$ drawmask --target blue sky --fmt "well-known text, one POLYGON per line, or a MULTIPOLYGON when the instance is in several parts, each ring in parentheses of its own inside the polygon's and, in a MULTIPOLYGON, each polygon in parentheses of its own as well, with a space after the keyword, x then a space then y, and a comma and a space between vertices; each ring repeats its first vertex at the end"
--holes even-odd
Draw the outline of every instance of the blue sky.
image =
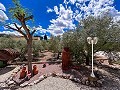
MULTIPOLYGON (((58 35, 62 35, 65 31, 65 30, 74 29, 78 23, 82 18, 85 18, 90 15, 96 16, 95 17, 100 15, 102 11, 103 12, 106 12, 108 9, 111 14, 112 14, 115 19, 116 20, 120 20, 120 0, 20 0, 21 3, 23 7, 27 8, 31 11, 34 16, 34 22, 33 22, 28 23, 31 28, 36 28, 37 30, 38 31, 34 34, 37 35, 44 35, 46 32, 48 36, 50 33, 56 36, 58 35)), ((13 26, 11 21, 10 19, 10 15, 8 11, 9 11, 9 8, 13 6, 12 1, 13 0, 0 0, 0 4, 1 3, 5 6, 6 10, 6 11, 3 12, 8 16, 9 20, 6 21, 6 23, 11 23, 12 27, 13 26)), ((3 33, 10 33, 10 31, 6 30, 1 24, 0 28, 0 32, 3 33)), ((19 33, 11 31, 12 33, 19 34, 19 33)))

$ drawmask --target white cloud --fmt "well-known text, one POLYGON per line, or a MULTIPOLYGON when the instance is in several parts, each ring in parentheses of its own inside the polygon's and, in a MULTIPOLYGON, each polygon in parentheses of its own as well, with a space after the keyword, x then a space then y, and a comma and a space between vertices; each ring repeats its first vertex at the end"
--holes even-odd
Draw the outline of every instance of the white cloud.
POLYGON ((56 6, 54 6, 54 10, 56 14, 59 14, 58 9, 58 7, 56 6))
MULTIPOLYGON (((118 20, 120 20, 119 17, 120 19, 120 17, 119 15, 118 17, 119 11, 115 9, 114 5, 113 7, 114 0, 68 0, 69 4, 73 4, 77 7, 75 8, 80 11, 77 15, 74 11, 75 15, 74 13, 75 16, 73 18, 78 21, 82 18, 86 18, 87 16, 92 15, 96 17, 100 15, 106 13, 104 12, 108 12, 114 17, 116 17, 116 15, 118 20), (87 5, 86 3, 87 1, 87 5)), ((65 1, 67 0, 63 0, 65 1)))
POLYGON ((0 3, 0 9, 4 11, 6 11, 6 9, 2 3, 0 3))
MULTIPOLYGON (((42 28, 42 26, 38 25, 40 26, 35 27, 31 27, 31 33, 33 30, 37 30, 36 31, 34 34, 34 35, 43 36, 47 33, 45 32, 50 32, 50 31, 42 28)), ((7 31, 0 32, 0 34, 10 34, 18 36, 16 35, 21 36, 22 36, 20 33, 11 29, 13 31, 9 31, 11 30, 9 29, 5 27, 4 26, 4 30, 5 30, 7 31)), ((13 24, 9 24, 9 26, 16 29, 15 25, 13 24)), ((20 29, 24 32, 26 31, 22 28, 20 29)), ((17 24, 18 27, 22 26, 18 24, 17 24)), ((28 25, 27 24, 27 26, 28 26, 28 25)))
POLYGON ((2 3, 0 3, 0 22, 5 22, 3 21, 8 20, 8 19, 7 15, 2 11, 6 11, 6 9, 2 3))
POLYGON ((114 20, 115 21, 116 21, 120 20, 120 11, 116 10, 114 6, 113 7, 114 0, 64 0, 63 4, 61 4, 58 6, 54 6, 53 12, 54 11, 55 12, 57 16, 56 15, 56 19, 54 19, 50 20, 51 24, 51 26, 50 24, 48 30, 51 30, 54 35, 60 34, 64 33, 64 29, 74 29, 76 27, 74 23, 74 21, 78 21, 78 22, 82 19, 88 17, 90 15, 94 16, 95 17, 102 15, 107 12, 108 13, 112 16, 113 16, 114 20), (72 5, 72 9, 71 7, 72 5))
POLYGON ((41 34, 45 34, 48 30, 41 28, 43 27, 39 25, 38 27, 34 27, 32 28, 36 30, 36 32, 34 33, 40 32, 41 34))
POLYGON ((53 12, 53 9, 49 8, 47 10, 48 13, 53 12))
MULTIPOLYGON (((14 24, 8 24, 9 26, 15 29, 17 29, 14 24)), ((4 27, 5 30, 10 30, 8 28, 4 27)), ((17 26, 20 27, 22 26, 16 23, 17 26)), ((21 28, 22 31, 25 31, 23 30, 25 29, 21 28)), ((12 30, 12 29, 11 28, 11 30, 12 30)))
MULTIPOLYGON (((24 36, 18 32, 11 29, 9 29, 5 27, 3 27, 5 31, 1 32, 0 33, 13 35, 20 36, 24 36), (13 31, 10 31, 11 30, 13 31)), ((9 26, 15 29, 17 29, 14 24, 8 24, 9 26)), ((22 26, 16 23, 17 26, 20 27, 22 26)), ((24 32, 25 32, 23 28, 20 29, 24 32)))
POLYGON ((1 10, 0 11, 0 21, 2 22, 6 20, 8 20, 8 18, 6 14, 1 10))
POLYGON ((2 31, 4 32, 0 32, 0 34, 4 34, 11 35, 19 36, 23 36, 23 35, 16 31, 10 32, 12 31, 2 31))
POLYGON ((73 4, 78 0, 69 0, 70 3, 73 4))
POLYGON ((64 29, 74 29, 75 28, 75 24, 73 24, 73 17, 72 19, 73 15, 73 10, 72 12, 71 7, 66 8, 66 7, 61 4, 58 6, 60 7, 54 6, 54 12, 56 13, 57 17, 57 19, 53 19, 49 21, 53 24, 49 25, 48 31, 49 29, 51 33, 56 36, 59 35, 63 34, 64 33, 64 29))

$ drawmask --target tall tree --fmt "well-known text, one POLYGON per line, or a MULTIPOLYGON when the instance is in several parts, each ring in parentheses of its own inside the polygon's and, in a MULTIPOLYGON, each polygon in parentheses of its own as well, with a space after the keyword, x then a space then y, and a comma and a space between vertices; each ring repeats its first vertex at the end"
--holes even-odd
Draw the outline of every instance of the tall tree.
POLYGON ((19 0, 12 0, 15 6, 12 8, 10 8, 10 13, 12 14, 13 18, 17 19, 20 23, 21 25, 20 27, 17 23, 13 23, 15 27, 15 28, 10 25, 6 25, 6 28, 11 29, 20 33, 23 35, 27 42, 27 51, 28 59, 27 57, 28 61, 28 72, 29 70, 32 74, 32 62, 31 64, 32 60, 32 37, 34 33, 36 30, 31 31, 30 29, 26 24, 27 21, 33 19, 33 15, 29 15, 27 11, 26 12, 26 8, 25 10, 21 5, 19 0), (22 30, 23 27, 24 30, 22 30))
POLYGON ((118 22, 113 22, 113 18, 107 15, 105 15, 101 17, 91 17, 91 16, 87 18, 82 20, 78 26, 76 30, 68 32, 63 35, 63 44, 69 46, 71 50, 74 57, 75 57, 76 61, 80 61, 80 62, 85 59, 86 65, 90 65, 89 64, 91 57, 91 45, 89 45, 87 41, 87 37, 98 37, 98 42, 95 46, 94 44, 94 52, 101 51, 109 52, 112 51, 120 51, 120 37, 119 39, 120 35, 120 27, 118 22))

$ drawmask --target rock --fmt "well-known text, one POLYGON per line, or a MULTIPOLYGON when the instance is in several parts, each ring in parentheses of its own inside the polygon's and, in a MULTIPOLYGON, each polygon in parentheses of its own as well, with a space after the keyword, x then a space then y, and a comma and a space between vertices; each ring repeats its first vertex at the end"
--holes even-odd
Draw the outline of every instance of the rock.
POLYGON ((77 82, 77 78, 73 78, 75 82, 77 82))
POLYGON ((36 84, 40 82, 39 78, 38 80, 36 80, 35 79, 34 84, 36 84))
POLYGON ((7 84, 11 81, 11 79, 10 81, 9 79, 4 82, 7 84))
POLYGON ((90 81, 90 86, 94 87, 95 85, 93 81, 90 81))
POLYGON ((52 73, 49 73, 48 76, 52 76, 52 73))
POLYGON ((98 80, 96 84, 97 87, 101 87, 103 83, 103 81, 102 80, 98 80))
POLYGON ((0 83, 0 87, 7 87, 7 84, 5 83, 0 83))
POLYGON ((62 74, 62 78, 67 79, 67 75, 66 74, 62 74))
POLYGON ((9 87, 11 85, 16 83, 13 82, 15 81, 10 81, 7 83, 9 87))
POLYGON ((86 83, 87 80, 88 82, 88 77, 83 77, 81 81, 81 83, 85 85, 86 83))
POLYGON ((81 82, 79 78, 74 78, 74 81, 78 83, 82 83, 81 82))
POLYGON ((28 83, 24 83, 19 86, 24 87, 28 85, 28 83))
POLYGON ((29 83, 28 86, 33 86, 35 84, 33 83, 29 83))
POLYGON ((12 76, 7 79, 11 81, 13 78, 12 76))
POLYGON ((42 76, 45 78, 43 79, 47 78, 47 74, 46 74, 42 76))
POLYGON ((50 75, 49 74, 45 74, 45 77, 49 77, 50 75))
POLYGON ((19 71, 13 71, 13 73, 17 73, 19 71))
POLYGON ((93 77, 89 76, 88 79, 88 81, 92 82, 90 81, 94 82, 98 80, 96 77, 93 77))
POLYGON ((62 78, 63 74, 58 74, 60 73, 56 74, 57 76, 62 78))
POLYGON ((77 82, 80 83, 81 83, 81 80, 77 78, 77 82))
POLYGON ((46 67, 46 63, 45 65, 44 63, 42 68, 45 68, 46 67))
POLYGON ((42 81, 44 79, 44 75, 42 75, 39 77, 39 81, 42 81))
POLYGON ((89 81, 87 79, 85 83, 87 86, 90 85, 89 81))
POLYGON ((74 76, 72 74, 69 78, 70 80, 74 80, 74 76))
POLYGON ((56 73, 52 73, 51 77, 52 76, 54 77, 57 76, 56 73))

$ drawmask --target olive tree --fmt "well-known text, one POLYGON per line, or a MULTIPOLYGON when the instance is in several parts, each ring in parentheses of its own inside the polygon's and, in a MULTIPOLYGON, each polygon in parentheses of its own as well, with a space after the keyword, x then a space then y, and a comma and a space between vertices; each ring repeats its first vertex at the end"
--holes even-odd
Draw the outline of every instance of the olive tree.
POLYGON ((119 45, 120 47, 120 30, 119 23, 115 22, 113 22, 113 18, 107 15, 103 15, 102 17, 95 17, 89 16, 88 18, 81 20, 79 24, 75 30, 71 31, 68 32, 63 35, 63 43, 65 47, 66 45, 70 48, 72 53, 75 58, 75 60, 80 61, 85 59, 86 65, 90 65, 89 64, 91 57, 91 45, 89 45, 87 41, 87 37, 98 37, 99 39, 97 44, 95 45, 94 46, 94 52, 100 51, 104 51, 108 52, 113 51, 118 51, 120 50, 119 45))
POLYGON ((13 48, 15 48, 15 40, 13 40, 13 39, 9 37, 10 38, 6 37, 0 37, 0 49, 13 48))
POLYGON ((22 25, 18 26, 17 23, 13 23, 15 27, 16 28, 9 26, 11 25, 6 25, 6 28, 11 29, 18 32, 23 35, 27 42, 27 48, 26 51, 27 49, 28 61, 28 72, 29 70, 32 74, 32 62, 31 64, 32 58, 32 37, 34 33, 36 30, 32 30, 31 32, 31 30, 26 24, 27 21, 33 19, 33 15, 30 15, 29 12, 25 11, 27 10, 23 8, 19 1, 20 0, 12 0, 14 4, 14 7, 12 8, 10 8, 10 13, 12 14, 13 18, 14 18, 19 21, 19 23, 22 25), (22 29, 23 27, 23 31, 22 29))

